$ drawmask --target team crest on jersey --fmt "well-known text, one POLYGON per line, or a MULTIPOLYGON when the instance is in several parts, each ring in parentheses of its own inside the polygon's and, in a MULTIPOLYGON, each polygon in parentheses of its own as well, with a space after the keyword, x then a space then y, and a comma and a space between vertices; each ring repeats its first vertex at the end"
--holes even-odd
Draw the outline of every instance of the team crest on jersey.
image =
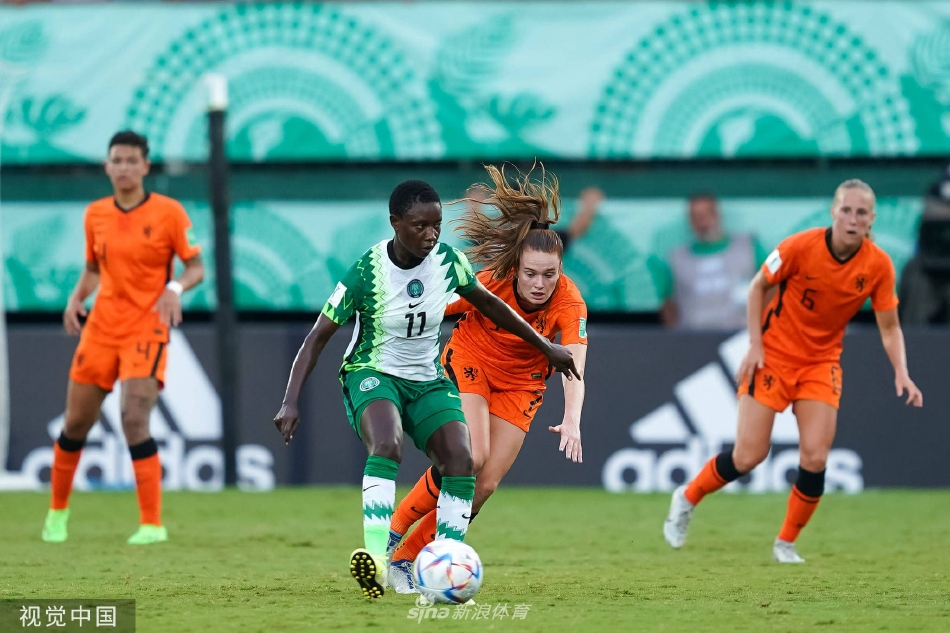
POLYGON ((424 286, 422 282, 418 279, 414 279, 408 283, 407 287, 407 291, 408 295, 412 298, 417 298, 421 297, 424 291, 424 286))
POLYGON ((862 275, 856 278, 855 282, 855 286, 858 291, 861 292, 863 291, 866 283, 866 277, 862 275))
POLYGON ((379 386, 380 382, 378 378, 374 377, 368 377, 361 382, 359 386, 361 391, 366 392, 371 390, 378 386, 379 386))
POLYGON ((545 330, 546 324, 546 316, 542 314, 543 315, 539 316, 535 322, 535 328, 539 333, 543 335, 545 330))

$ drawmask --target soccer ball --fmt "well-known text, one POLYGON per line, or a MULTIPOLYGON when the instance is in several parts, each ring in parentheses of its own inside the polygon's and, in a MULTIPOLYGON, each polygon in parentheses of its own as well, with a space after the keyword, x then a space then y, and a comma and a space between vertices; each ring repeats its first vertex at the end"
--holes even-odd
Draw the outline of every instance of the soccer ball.
POLYGON ((483 572, 480 558, 472 547, 460 541, 449 539, 439 539, 429 544, 421 550, 413 566, 413 580, 422 595, 437 603, 465 603, 476 595, 483 581, 483 572))

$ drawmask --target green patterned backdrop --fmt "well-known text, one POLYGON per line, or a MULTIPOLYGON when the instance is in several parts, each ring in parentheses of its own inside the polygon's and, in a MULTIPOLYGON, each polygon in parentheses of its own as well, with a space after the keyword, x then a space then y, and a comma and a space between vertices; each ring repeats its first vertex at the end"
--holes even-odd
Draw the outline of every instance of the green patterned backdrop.
MULTIPOLYGON (((233 254, 238 307, 253 310, 319 310, 348 267, 372 244, 391 235, 386 200, 355 202, 308 202, 262 201, 234 206, 233 254)), ((578 283, 592 311, 646 311, 658 308, 657 284, 648 265, 652 257, 665 258, 670 249, 690 238, 683 199, 607 199, 586 236, 573 244, 565 257, 565 271, 578 283)), ((3 203, 2 241, 5 258, 4 299, 9 310, 61 310, 83 266, 83 202, 27 203, 3 203)), ((728 230, 753 233, 768 250, 789 233, 830 223, 827 198, 770 199, 723 199, 722 210, 728 230)), ((922 208, 920 198, 886 197, 878 200, 875 239, 894 259, 898 272, 913 253, 922 208)), ((205 203, 184 201, 195 225, 196 238, 205 250, 206 264, 212 264, 210 213, 205 203)), ((201 309, 214 305, 214 279, 212 269, 202 286, 185 296, 187 307, 201 309)), ((449 229, 443 231, 443 240, 462 246, 449 229)), ((446 220, 457 217, 462 209, 447 208, 446 220)), ((575 209, 569 203, 564 218, 568 219, 575 209)))
POLYGON ((205 155, 203 74, 216 71, 229 77, 231 98, 228 138, 230 156, 240 160, 432 159, 555 156, 563 158, 942 155, 950 151, 950 1, 889 2, 835 0, 831 2, 407 2, 119 5, 0 7, 0 86, 11 89, 1 160, 25 163, 101 160, 109 133, 128 126, 150 136, 158 160, 202 160, 205 155))

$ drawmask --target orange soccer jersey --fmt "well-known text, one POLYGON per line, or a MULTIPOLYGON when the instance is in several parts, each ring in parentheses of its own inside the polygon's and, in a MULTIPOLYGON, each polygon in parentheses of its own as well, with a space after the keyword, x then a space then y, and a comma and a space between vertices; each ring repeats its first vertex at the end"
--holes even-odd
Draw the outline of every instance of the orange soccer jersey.
POLYGON ((131 342, 168 342, 168 327, 162 324, 153 309, 172 277, 174 256, 187 260, 199 254, 201 248, 191 244, 188 235, 191 223, 183 207, 174 199, 151 192, 140 205, 128 211, 120 209, 112 196, 93 202, 87 209, 85 219, 86 247, 86 262, 99 262, 100 288, 83 334, 92 340, 111 345, 120 345, 131 342))
POLYGON ((783 410, 789 403, 799 399, 817 399, 837 407, 841 395, 842 376, 839 364, 845 327, 869 297, 874 311, 886 311, 896 308, 898 301, 895 295, 895 271, 889 256, 868 238, 848 260, 839 260, 831 249, 831 228, 815 228, 792 235, 779 244, 761 267, 769 283, 778 285, 778 291, 765 312, 762 323, 762 337, 766 368, 757 371, 750 385, 740 385, 739 394, 748 393, 776 410, 783 410))
MULTIPOLYGON (((447 372, 462 392, 480 394, 488 400, 491 413, 526 430, 543 400, 544 382, 551 372, 547 360, 537 349, 516 336, 497 327, 465 300, 461 299, 449 305, 445 314, 464 313, 446 346, 442 359, 447 372)), ((552 296, 544 306, 532 312, 526 312, 517 304, 514 276, 499 281, 491 280, 491 271, 481 271, 476 275, 488 290, 503 300, 542 335, 553 341, 560 332, 562 345, 587 344, 587 307, 576 285, 566 276, 562 274, 552 296)))
POLYGON ((161 323, 158 312, 153 310, 172 276, 174 255, 186 261, 199 254, 201 248, 191 244, 189 238, 191 223, 183 207, 176 200, 151 192, 139 206, 127 211, 118 207, 113 197, 104 198, 90 204, 85 215, 86 261, 98 263, 100 275, 99 291, 82 333, 70 373, 71 380, 82 383, 95 384, 109 391, 116 380, 153 377, 163 384, 166 358, 164 348, 169 339, 168 326, 161 323))

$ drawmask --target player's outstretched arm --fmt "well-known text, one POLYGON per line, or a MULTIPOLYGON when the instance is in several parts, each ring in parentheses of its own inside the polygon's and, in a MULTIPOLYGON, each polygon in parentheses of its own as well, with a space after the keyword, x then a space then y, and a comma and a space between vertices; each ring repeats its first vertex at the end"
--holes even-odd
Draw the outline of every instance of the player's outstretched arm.
POLYGON ((566 347, 554 344, 542 336, 502 300, 487 290, 479 280, 475 289, 465 294, 464 298, 496 325, 521 338, 541 351, 547 358, 556 371, 563 372, 570 381, 576 376, 580 381, 581 376, 576 367, 570 351, 566 347))
POLYGON ((81 328, 79 317, 86 317, 88 313, 83 302, 96 290, 100 282, 100 271, 98 261, 87 261, 85 268, 82 272, 74 290, 69 297, 63 316, 63 323, 67 334, 74 336, 80 334, 81 328))
POLYGON ((299 415, 297 407, 300 393, 307 379, 315 367, 318 359, 326 344, 340 326, 325 315, 321 313, 313 327, 305 339, 293 363, 281 408, 275 417, 274 422, 278 430, 283 436, 288 445, 299 423, 299 415))
MULTIPOLYGON (((583 380, 569 381, 565 375, 563 382, 565 406, 563 422, 557 426, 549 426, 549 431, 560 435, 559 451, 564 453, 566 458, 576 463, 582 463, 582 451, 580 427, 581 413, 585 396, 585 384, 583 380)), ((578 372, 583 376, 585 372, 587 349, 587 345, 577 343, 566 345, 572 354, 578 372)))
POLYGON ((895 372, 895 383, 897 396, 901 397, 906 391, 907 395, 906 404, 922 407, 923 400, 921 391, 910 378, 907 366, 905 342, 899 321, 898 312, 896 308, 889 310, 875 312, 876 319, 881 335, 883 345, 895 372))

